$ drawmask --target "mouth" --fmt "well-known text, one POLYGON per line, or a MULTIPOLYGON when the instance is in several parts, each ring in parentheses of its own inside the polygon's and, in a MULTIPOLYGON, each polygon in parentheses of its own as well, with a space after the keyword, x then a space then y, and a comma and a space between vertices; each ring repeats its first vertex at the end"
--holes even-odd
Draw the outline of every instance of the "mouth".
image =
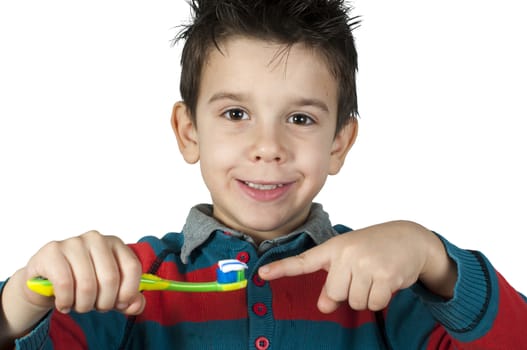
POLYGON ((269 184, 257 183, 246 181, 242 181, 244 184, 251 188, 258 190, 266 191, 273 190, 280 188, 286 185, 287 184, 282 183, 274 184, 269 184))
POLYGON ((241 190, 248 196, 254 200, 261 202, 269 202, 278 200, 285 197, 292 187, 295 182, 271 182, 238 180, 241 190))

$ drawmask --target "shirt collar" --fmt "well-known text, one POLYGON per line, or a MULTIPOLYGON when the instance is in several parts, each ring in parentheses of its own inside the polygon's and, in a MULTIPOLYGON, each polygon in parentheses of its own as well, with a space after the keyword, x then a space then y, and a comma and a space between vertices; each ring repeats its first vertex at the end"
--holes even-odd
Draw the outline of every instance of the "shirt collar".
POLYGON ((193 207, 190 211, 183 228, 184 240, 183 246, 181 252, 181 260, 186 263, 191 253, 202 244, 217 230, 225 231, 249 242, 256 246, 260 254, 275 246, 289 241, 301 233, 305 233, 312 238, 317 245, 338 234, 332 226, 328 215, 319 203, 313 203, 308 218, 305 223, 289 234, 270 240, 262 241, 258 247, 252 238, 246 234, 232 230, 219 222, 212 215, 213 207, 209 204, 200 204, 193 207))

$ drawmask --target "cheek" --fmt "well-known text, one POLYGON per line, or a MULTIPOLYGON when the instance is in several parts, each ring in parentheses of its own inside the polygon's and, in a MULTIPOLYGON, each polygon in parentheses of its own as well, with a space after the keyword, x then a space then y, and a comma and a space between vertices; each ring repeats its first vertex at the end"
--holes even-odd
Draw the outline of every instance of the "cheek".
POLYGON ((301 153, 297 155, 297 163, 302 169, 306 176, 316 177, 317 178, 325 177, 328 173, 329 165, 329 156, 330 152, 329 148, 322 146, 324 147, 319 147, 305 148, 301 153))
POLYGON ((216 133, 210 133, 200 139, 200 160, 202 169, 206 171, 227 169, 233 166, 234 162, 241 157, 241 146, 237 144, 234 138, 230 138, 225 136, 221 137, 216 133))

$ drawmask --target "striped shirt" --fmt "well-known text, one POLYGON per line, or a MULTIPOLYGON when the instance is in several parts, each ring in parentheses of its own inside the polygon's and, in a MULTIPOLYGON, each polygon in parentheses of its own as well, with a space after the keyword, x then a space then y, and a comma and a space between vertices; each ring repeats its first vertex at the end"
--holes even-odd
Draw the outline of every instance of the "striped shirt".
POLYGON ((332 226, 327 215, 319 204, 314 204, 306 224, 290 234, 275 240, 266 241, 256 246, 250 237, 223 226, 211 216, 212 208, 208 205, 195 206, 190 212, 182 233, 170 233, 161 238, 149 236, 130 246, 141 260, 144 272, 154 273, 163 278, 182 281, 214 281, 217 260, 236 258, 248 265, 246 289, 231 292, 193 293, 158 291, 145 291, 146 307, 142 315, 129 317, 117 312, 99 313, 95 311, 83 314, 51 312, 30 334, 16 341, 17 349, 212 349, 222 350, 251 349, 450 349, 527 349, 527 341, 523 329, 527 321, 527 304, 524 297, 507 284, 481 253, 459 249, 441 237, 450 256, 457 263, 459 275, 453 299, 444 300, 430 293, 418 283, 395 294, 387 308, 379 312, 354 311, 344 302, 334 313, 324 314, 317 309, 317 300, 326 277, 325 271, 268 281, 261 280, 256 273, 259 267, 270 262, 299 254, 332 237, 350 230, 343 225, 332 226))

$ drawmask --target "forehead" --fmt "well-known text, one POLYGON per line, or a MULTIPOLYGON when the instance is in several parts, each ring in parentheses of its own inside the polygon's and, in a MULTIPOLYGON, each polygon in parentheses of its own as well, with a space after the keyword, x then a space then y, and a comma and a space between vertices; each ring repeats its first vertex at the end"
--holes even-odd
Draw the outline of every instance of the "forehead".
POLYGON ((249 89, 255 93, 292 93, 310 95, 319 97, 324 96, 336 104, 337 96, 337 79, 331 71, 327 60, 320 51, 301 43, 292 45, 241 36, 234 36, 220 41, 218 45, 211 48, 203 65, 199 97, 206 97, 208 91, 227 87, 231 89, 249 89))
POLYGON ((292 44, 284 43, 271 39, 261 39, 256 37, 241 35, 231 35, 217 41, 217 45, 210 46, 205 64, 217 55, 221 55, 228 59, 229 53, 234 53, 240 50, 258 51, 261 53, 267 50, 266 54, 270 54, 269 58, 269 65, 283 63, 290 57, 295 57, 296 55, 307 56, 317 61, 327 69, 329 67, 327 60, 322 52, 322 50, 301 42, 292 44))

